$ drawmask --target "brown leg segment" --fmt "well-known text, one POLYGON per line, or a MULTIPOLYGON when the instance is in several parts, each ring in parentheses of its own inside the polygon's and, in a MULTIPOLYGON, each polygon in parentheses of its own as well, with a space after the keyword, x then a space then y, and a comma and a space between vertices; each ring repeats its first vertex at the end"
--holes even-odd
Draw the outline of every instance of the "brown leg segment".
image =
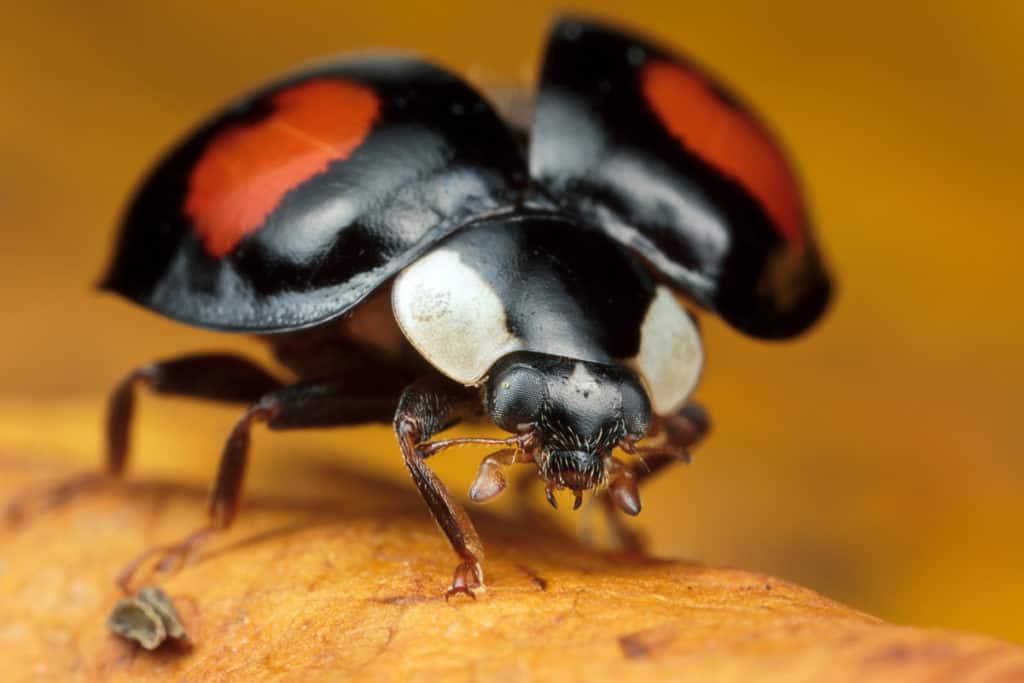
POLYGON ((88 472, 21 493, 6 506, 4 517, 9 524, 17 524, 41 511, 58 507, 79 493, 102 483, 107 479, 120 477, 126 468, 130 449, 130 439, 137 389, 143 386, 158 394, 198 398, 222 402, 247 404, 257 400, 263 395, 282 386, 280 382, 254 363, 232 354, 211 353, 191 355, 154 363, 133 371, 120 381, 110 398, 106 429, 106 459, 104 473, 88 472))
POLYGON ((471 499, 477 503, 485 503, 494 499, 502 493, 507 485, 507 480, 504 470, 511 465, 533 463, 533 458, 519 452, 513 448, 506 448, 486 456, 479 466, 478 473, 471 486, 469 494, 471 499))
POLYGON ((246 411, 235 425, 225 444, 208 509, 209 522, 178 543, 149 549, 129 563, 119 574, 118 583, 126 592, 133 592, 142 569, 155 557, 154 568, 158 573, 178 570, 197 549, 215 533, 230 526, 238 509, 249 452, 252 426, 260 422, 275 430, 352 425, 370 422, 389 422, 394 409, 394 398, 354 395, 346 387, 349 382, 313 382, 286 387, 263 396, 246 411))
POLYGON ((640 484, 673 463, 690 463, 690 447, 696 444, 710 429, 710 422, 705 410, 699 405, 691 404, 675 415, 656 418, 648 436, 656 436, 663 431, 667 434, 665 441, 661 446, 641 447, 626 443, 620 444, 624 451, 639 456, 639 462, 631 465, 623 465, 613 474, 609 489, 598 497, 604 509, 611 530, 618 540, 619 545, 629 550, 638 551, 643 549, 643 543, 638 534, 627 527, 616 512, 621 511, 632 516, 639 514, 640 506, 637 490, 640 484))
POLYGON ((699 405, 691 404, 675 415, 656 418, 649 436, 656 436, 663 431, 667 434, 663 445, 648 447, 624 446, 624 450, 634 453, 640 457, 640 462, 631 468, 637 484, 652 476, 669 464, 676 462, 690 463, 689 449, 699 441, 710 430, 710 422, 704 409, 699 405))
POLYGON ((258 400, 262 396, 283 386, 281 382, 252 362, 232 354, 196 354, 154 363, 133 371, 118 384, 110 400, 107 424, 107 472, 116 476, 122 474, 127 463, 137 387, 144 387, 156 394, 196 398, 220 402, 248 404, 258 400))
POLYGON ((475 599, 474 590, 484 588, 482 564, 484 554, 480 539, 463 507, 456 502, 441 481, 426 463, 424 441, 462 419, 481 413, 481 403, 477 392, 445 380, 431 379, 413 384, 403 393, 394 417, 394 426, 405 463, 428 508, 460 560, 446 594, 446 599, 461 592, 475 599))

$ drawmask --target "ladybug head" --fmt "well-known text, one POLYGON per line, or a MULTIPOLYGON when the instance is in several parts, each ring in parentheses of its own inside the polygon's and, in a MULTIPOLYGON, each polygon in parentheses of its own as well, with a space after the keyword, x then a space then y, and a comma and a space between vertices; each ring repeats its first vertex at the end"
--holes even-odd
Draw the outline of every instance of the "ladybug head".
POLYGON ((637 440, 647 434, 652 408, 638 376, 626 368, 528 352, 518 352, 505 357, 492 368, 486 387, 486 406, 495 425, 514 433, 528 433, 533 435, 531 454, 543 479, 548 483, 548 501, 553 501, 552 491, 567 488, 576 494, 578 508, 581 491, 608 485, 608 473, 614 462, 610 452, 624 439, 637 440))

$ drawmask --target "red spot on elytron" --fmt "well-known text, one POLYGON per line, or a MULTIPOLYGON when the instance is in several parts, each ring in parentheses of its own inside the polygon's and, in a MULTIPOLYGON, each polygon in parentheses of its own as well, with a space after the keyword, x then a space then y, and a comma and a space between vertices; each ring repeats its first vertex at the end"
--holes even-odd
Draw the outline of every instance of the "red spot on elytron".
POLYGON ((210 143, 191 172, 184 211, 192 219, 208 253, 219 259, 229 253, 244 236, 258 229, 287 193, 312 177, 325 171, 330 163, 347 158, 366 138, 379 114, 380 101, 372 89, 349 81, 321 79, 304 82, 273 94, 269 102, 271 112, 268 117, 253 124, 238 124, 218 134, 210 143))
POLYGON ((679 65, 664 61, 652 61, 646 65, 642 74, 642 88, 645 98, 664 126, 681 145, 739 183, 760 202, 779 233, 797 247, 802 246, 805 232, 803 206, 799 190, 792 172, 780 150, 763 127, 749 116, 721 99, 700 75, 679 65))

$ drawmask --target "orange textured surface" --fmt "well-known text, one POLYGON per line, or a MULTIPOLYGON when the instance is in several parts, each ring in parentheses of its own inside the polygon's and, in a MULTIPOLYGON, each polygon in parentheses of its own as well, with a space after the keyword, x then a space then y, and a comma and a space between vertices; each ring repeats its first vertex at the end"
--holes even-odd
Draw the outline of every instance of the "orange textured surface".
MULTIPOLYGON (((786 681, 1024 681, 1024 649, 986 637, 892 626, 792 584, 760 574, 588 550, 544 524, 514 522, 473 510, 488 548, 488 589, 477 601, 441 597, 454 560, 412 489, 311 458, 291 465, 266 494, 253 494, 235 527, 206 547, 184 571, 161 582, 181 615, 191 643, 147 653, 106 632, 103 620, 119 596, 111 578, 121 563, 142 548, 188 533, 204 513, 205 487, 149 479, 95 491, 0 537, 0 600, 5 608, 0 633, 0 664, 6 680, 247 680, 391 680, 786 681)), ((0 452, 0 500, 41 478, 66 474, 67 454, 0 452)), ((172 434, 164 434, 167 458, 182 457, 172 434)), ((184 470, 200 455, 188 455, 184 470)))

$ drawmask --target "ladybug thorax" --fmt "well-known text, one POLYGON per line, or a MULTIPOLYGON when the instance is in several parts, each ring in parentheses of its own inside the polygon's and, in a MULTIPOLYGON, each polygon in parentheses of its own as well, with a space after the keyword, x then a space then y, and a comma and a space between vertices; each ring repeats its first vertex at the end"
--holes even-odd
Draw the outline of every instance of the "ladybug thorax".
MULTIPOLYGON (((667 289, 658 285, 627 253, 602 235, 558 217, 528 215, 497 220, 464 229, 406 268, 393 283, 392 304, 395 318, 407 339, 425 360, 446 376, 469 387, 482 384, 500 359, 519 351, 601 365, 624 365, 637 373, 658 412, 678 409, 693 390, 702 367, 703 355, 696 325, 667 289)), ((580 406, 601 394, 581 389, 580 406)))

